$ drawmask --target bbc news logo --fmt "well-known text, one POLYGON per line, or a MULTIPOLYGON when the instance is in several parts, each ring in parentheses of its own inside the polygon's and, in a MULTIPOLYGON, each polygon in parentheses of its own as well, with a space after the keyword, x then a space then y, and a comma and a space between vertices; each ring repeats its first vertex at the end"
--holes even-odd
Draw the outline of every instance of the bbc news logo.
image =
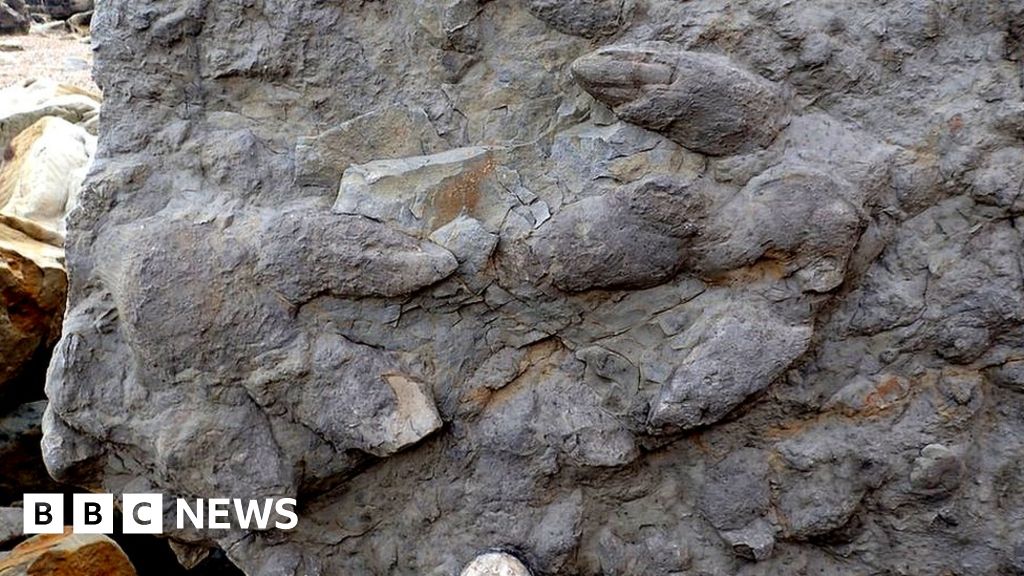
MULTIPOLYGON (((176 517, 175 526, 179 531, 188 528, 200 530, 228 530, 234 528, 250 530, 291 530, 297 526, 296 501, 292 498, 253 500, 219 498, 201 499, 194 500, 176 499, 174 509, 176 517)), ((115 503, 113 494, 73 494, 72 499, 71 522, 72 532, 83 534, 114 534, 115 503)), ((122 498, 121 532, 125 534, 162 534, 164 530, 164 504, 162 494, 124 494, 122 498)), ((23 525, 25 534, 62 534, 65 529, 65 496, 61 494, 25 494, 23 501, 23 525)))

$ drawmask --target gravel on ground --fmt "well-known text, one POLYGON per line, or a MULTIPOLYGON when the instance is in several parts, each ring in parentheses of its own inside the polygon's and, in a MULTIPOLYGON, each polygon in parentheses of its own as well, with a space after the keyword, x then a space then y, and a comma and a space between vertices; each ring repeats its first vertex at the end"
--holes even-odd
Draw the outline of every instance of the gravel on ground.
POLYGON ((92 79, 92 52, 88 39, 66 32, 52 31, 42 31, 37 29, 28 35, 14 36, 0 36, 0 89, 34 78, 47 78, 94 92, 100 91, 92 79))

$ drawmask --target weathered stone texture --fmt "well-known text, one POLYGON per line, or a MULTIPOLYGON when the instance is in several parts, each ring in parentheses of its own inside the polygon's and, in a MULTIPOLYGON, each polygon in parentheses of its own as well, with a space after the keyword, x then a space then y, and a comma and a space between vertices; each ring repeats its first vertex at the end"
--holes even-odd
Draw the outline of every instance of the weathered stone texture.
POLYGON ((1024 567, 1024 482, 1018 438, 1024 436, 1024 289, 1021 224, 1024 177, 1024 9, 1016 2, 971 0, 929 1, 428 0, 416 2, 105 0, 93 17, 97 78, 105 97, 96 162, 68 226, 69 309, 49 376, 43 446, 48 468, 61 480, 115 492, 157 490, 184 496, 298 496, 302 519, 293 533, 174 533, 183 559, 218 545, 248 574, 468 574, 527 569, 536 574, 1014 574, 1024 567), (470 564, 488 553, 504 554, 505 568, 470 564))

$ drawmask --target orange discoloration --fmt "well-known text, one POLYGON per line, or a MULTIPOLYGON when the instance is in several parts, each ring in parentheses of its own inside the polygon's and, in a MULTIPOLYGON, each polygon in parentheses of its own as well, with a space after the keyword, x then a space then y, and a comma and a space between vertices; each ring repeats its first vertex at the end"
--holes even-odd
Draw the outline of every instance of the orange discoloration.
POLYGON ((809 416, 805 418, 785 421, 767 429, 764 433, 764 437, 776 440, 781 440, 795 437, 802 434, 812 427, 822 424, 837 417, 837 413, 833 412, 821 412, 809 416))
POLYGON ((541 381, 550 374, 552 370, 558 363, 554 358, 562 349, 561 343, 553 339, 547 339, 529 346, 526 353, 519 366, 529 366, 529 368, 508 384, 499 389, 479 388, 470 391, 463 397, 462 402, 468 404, 478 406, 481 410, 493 408, 509 401, 520 393, 520 388, 541 381))
POLYGON ((695 433, 688 438, 693 444, 697 450, 704 454, 710 454, 711 451, 710 448, 705 441, 701 433, 695 433))
POLYGON ((462 214, 471 214, 475 212, 481 200, 481 184, 496 169, 496 162, 491 155, 487 154, 484 160, 475 164, 469 169, 455 177, 448 179, 431 200, 433 210, 430 220, 431 228, 435 229, 447 223, 462 214))
POLYGON ((778 281, 789 275, 789 260, 784 254, 773 251, 769 251, 757 261, 750 265, 725 272, 705 279, 708 284, 716 286, 725 286, 742 285, 764 281, 778 281))
POLYGON ((976 368, 948 368, 944 371, 931 370, 911 379, 889 374, 883 375, 872 389, 863 397, 863 406, 859 408, 845 404, 837 404, 810 415, 785 421, 765 430, 762 437, 775 441, 791 438, 813 432, 813 428, 824 425, 845 423, 852 426, 860 426, 865 421, 893 415, 897 408, 905 406, 915 398, 931 404, 936 414, 947 420, 953 421, 962 418, 967 407, 949 400, 941 390, 941 376, 953 374, 963 377, 984 377, 976 368))
POLYGON ((869 393, 864 399, 865 405, 873 408, 882 409, 889 407, 897 400, 904 395, 906 391, 901 380, 895 376, 888 376, 881 381, 872 392, 869 393))
POLYGON ((954 134, 960 131, 963 127, 964 123, 963 119, 961 115, 957 114, 950 118, 948 122, 949 131, 954 134))

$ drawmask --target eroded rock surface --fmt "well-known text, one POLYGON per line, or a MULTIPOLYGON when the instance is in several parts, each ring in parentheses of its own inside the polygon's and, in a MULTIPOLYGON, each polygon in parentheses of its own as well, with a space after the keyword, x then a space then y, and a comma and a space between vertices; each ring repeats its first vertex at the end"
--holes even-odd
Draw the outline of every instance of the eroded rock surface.
POLYGON ((1021 458, 1024 322, 1021 221, 1024 146, 1023 9, 1008 1, 774 2, 435 0, 408 3, 295 1, 266 3, 107 0, 95 12, 96 71, 105 99, 96 163, 69 223, 70 306, 50 372, 43 444, 47 465, 59 480, 116 493, 158 490, 177 496, 298 497, 302 521, 292 532, 174 532, 176 550, 186 560, 219 546, 248 574, 458 574, 480 556, 504 550, 534 574, 1011 574, 1021 570, 1024 526, 1021 458))

